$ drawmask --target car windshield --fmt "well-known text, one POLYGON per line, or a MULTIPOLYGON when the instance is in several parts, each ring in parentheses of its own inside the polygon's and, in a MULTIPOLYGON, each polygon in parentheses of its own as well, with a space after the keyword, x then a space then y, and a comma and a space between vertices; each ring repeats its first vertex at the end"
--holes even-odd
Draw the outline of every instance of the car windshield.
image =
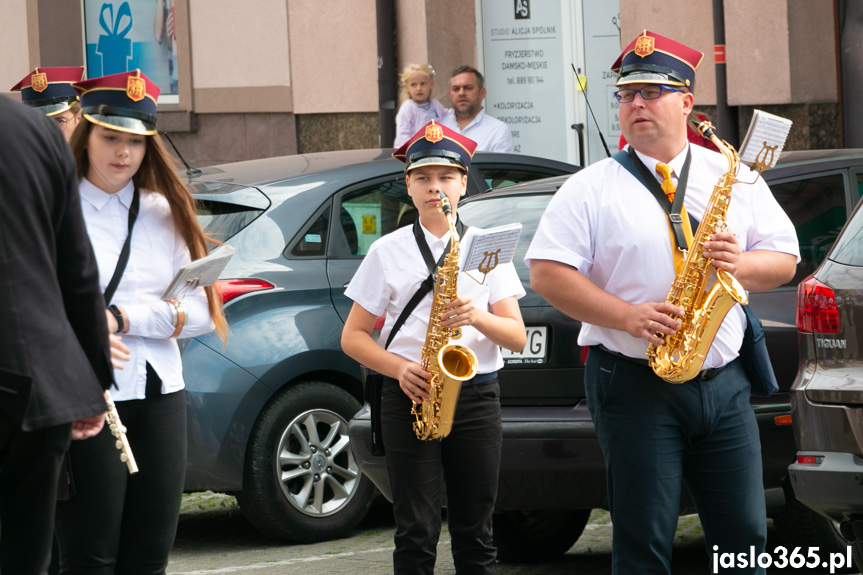
POLYGON ((839 263, 852 266, 863 266, 863 209, 857 209, 852 219, 850 220, 838 239, 830 256, 830 259, 839 263))
POLYGON ((472 201, 466 202, 458 207, 458 213, 466 225, 484 228, 490 228, 515 222, 522 222, 522 228, 518 244, 513 259, 523 285, 530 286, 529 271, 526 266, 520 265, 533 238, 542 215, 554 194, 519 195, 494 197, 479 197, 472 201))

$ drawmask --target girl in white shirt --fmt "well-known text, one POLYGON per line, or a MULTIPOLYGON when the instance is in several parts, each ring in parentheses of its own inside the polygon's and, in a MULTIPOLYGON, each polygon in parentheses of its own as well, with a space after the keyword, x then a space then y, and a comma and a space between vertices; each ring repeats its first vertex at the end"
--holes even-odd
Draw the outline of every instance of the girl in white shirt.
POLYGON ((69 500, 58 505, 57 534, 60 545, 61 573, 164 574, 176 530, 184 480, 186 452, 186 413, 181 358, 176 338, 197 336, 217 329, 224 339, 227 329, 219 298, 213 287, 195 289, 181 300, 162 301, 161 296, 180 267, 207 254, 207 240, 196 219, 193 197, 180 179, 155 129, 158 88, 137 70, 76 83, 86 121, 79 123, 70 142, 79 172, 82 209, 99 267, 101 284, 111 305, 106 309, 109 331, 121 334, 131 356, 122 370, 115 370, 117 388, 111 391, 140 472, 129 476, 108 428, 91 441, 77 443, 70 449, 71 493, 69 500), (129 239, 127 264, 121 265, 128 235, 129 239))

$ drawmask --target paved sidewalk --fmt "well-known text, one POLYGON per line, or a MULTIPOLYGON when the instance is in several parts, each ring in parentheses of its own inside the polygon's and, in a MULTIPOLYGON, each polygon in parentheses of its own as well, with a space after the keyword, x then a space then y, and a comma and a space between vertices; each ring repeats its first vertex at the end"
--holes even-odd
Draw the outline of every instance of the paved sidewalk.
MULTIPOLYGON (((167 572, 171 575, 201 575, 224 574, 247 575, 329 575, 335 573, 374 575, 392 573, 392 538, 394 530, 391 507, 384 500, 375 504, 367 518, 345 538, 327 542, 303 545, 286 543, 268 538, 257 532, 243 516, 234 497, 207 492, 184 495, 177 537, 167 572)), ((611 526, 608 512, 595 510, 581 538, 565 555, 539 564, 498 564, 498 574, 503 575, 559 575, 577 573, 593 575, 611 575, 611 526)), ((680 517, 674 543, 672 570, 673 575, 701 575, 712 572, 701 526, 696 515, 680 517)), ((436 574, 454 575, 449 535, 444 524, 439 544, 436 574)), ((767 570, 768 575, 781 575, 806 572, 789 568, 779 569, 774 567, 767 570)), ((775 537, 772 522, 768 520, 768 549, 772 549, 771 540, 775 537)), ((826 568, 809 574, 827 573, 826 568)))
MULTIPOLYGON (((392 537, 394 528, 390 508, 385 502, 377 504, 364 522, 347 537, 339 540, 305 545, 293 545, 271 540, 259 534, 242 515, 234 497, 209 492, 185 495, 183 502, 177 539, 168 569, 171 575, 197 575, 223 573, 264 575, 271 574, 295 574, 311 575, 339 573, 385 574, 392 573, 392 537)), ((501 575, 547 575, 579 572, 601 575, 610 573, 611 527, 608 512, 595 510, 583 534, 575 546, 563 557, 539 564, 499 564, 498 571, 501 575)), ((704 573, 707 560, 700 525, 695 515, 681 518, 675 542, 675 562, 693 563, 699 567, 691 573, 704 573)), ((455 574, 452 562, 449 534, 444 526, 439 545, 436 574, 455 574)))

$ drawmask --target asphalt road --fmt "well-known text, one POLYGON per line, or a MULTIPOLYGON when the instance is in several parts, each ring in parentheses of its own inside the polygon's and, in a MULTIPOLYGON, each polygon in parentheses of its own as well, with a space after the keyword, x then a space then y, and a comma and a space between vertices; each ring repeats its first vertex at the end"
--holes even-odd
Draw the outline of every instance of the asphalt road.
MULTIPOLYGON (((280 575, 297 574, 310 575, 340 573, 371 575, 392 573, 391 555, 394 526, 390 507, 384 502, 375 506, 370 514, 348 537, 334 541, 303 545, 294 545, 272 540, 258 533, 243 516, 233 497, 210 493, 197 493, 185 495, 176 541, 167 572, 172 575, 236 574, 241 575, 280 575)), ((611 571, 611 527, 607 512, 596 510, 577 544, 563 556, 543 563, 526 565, 498 564, 498 573, 502 575, 543 575, 572 574, 609 575, 611 571)), ((685 516, 680 519, 674 545, 672 574, 711 574, 711 560, 706 551, 700 524, 696 516, 685 516)), ((455 570, 451 561, 449 534, 444 529, 439 544, 436 574, 454 574, 455 570)), ((804 572, 788 568, 782 569, 772 568, 767 571, 769 575, 804 572)), ((808 573, 830 573, 825 569, 808 573)))

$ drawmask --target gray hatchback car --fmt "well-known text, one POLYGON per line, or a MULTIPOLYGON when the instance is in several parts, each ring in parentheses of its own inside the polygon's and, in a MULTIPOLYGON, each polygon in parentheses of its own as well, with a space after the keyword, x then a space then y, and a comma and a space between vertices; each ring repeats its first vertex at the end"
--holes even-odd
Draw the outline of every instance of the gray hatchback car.
MULTIPOLYGON (((244 514, 260 531, 275 537, 298 541, 324 540, 342 536, 362 519, 372 502, 376 489, 359 469, 348 440, 347 421, 361 408, 362 392, 359 366, 341 352, 340 334, 351 303, 343 293, 371 242, 409 220, 413 206, 405 191, 403 163, 391 158, 391 150, 361 150, 290 156, 209 167, 186 175, 197 201, 199 219, 207 233, 237 249, 220 282, 230 331, 226 347, 212 334, 184 341, 183 360, 188 410, 189 450, 185 490, 209 490, 236 493, 244 514)), ((476 153, 469 178, 468 195, 476 195, 490 188, 576 171, 576 165, 523 155, 476 153)))
POLYGON ((841 233, 821 266, 799 285, 797 292, 797 324, 800 346, 800 365, 791 396, 792 413, 798 450, 796 461, 788 469, 797 499, 830 520, 854 548, 853 558, 858 569, 863 569, 863 205, 860 205, 841 233))

